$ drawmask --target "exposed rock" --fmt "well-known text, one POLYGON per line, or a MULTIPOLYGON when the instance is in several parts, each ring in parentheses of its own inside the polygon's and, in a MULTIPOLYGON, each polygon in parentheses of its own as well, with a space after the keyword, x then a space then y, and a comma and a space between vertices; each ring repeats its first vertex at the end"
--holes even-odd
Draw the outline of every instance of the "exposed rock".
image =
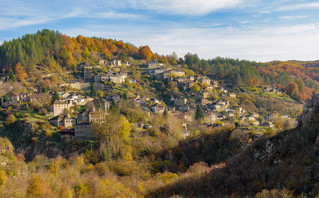
POLYGON ((319 121, 319 94, 315 94, 312 98, 312 99, 307 100, 306 104, 305 105, 303 110, 303 114, 298 118, 299 126, 306 126, 308 125, 319 121))

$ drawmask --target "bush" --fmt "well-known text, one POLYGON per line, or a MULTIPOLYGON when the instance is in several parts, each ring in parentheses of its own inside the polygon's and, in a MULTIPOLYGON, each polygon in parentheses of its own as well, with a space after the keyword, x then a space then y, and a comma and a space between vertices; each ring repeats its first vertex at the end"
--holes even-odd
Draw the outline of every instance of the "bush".
POLYGON ((18 120, 16 118, 13 114, 9 114, 7 118, 6 119, 6 125, 9 125, 14 123, 18 120))

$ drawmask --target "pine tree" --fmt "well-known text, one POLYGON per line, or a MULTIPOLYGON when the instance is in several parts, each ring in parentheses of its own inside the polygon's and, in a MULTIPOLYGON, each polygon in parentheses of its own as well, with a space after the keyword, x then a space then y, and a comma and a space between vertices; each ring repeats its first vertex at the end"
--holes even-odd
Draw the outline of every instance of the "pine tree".
POLYGON ((52 103, 53 103, 57 100, 59 100, 59 95, 57 91, 56 92, 56 89, 52 95, 52 103))
POLYGON ((164 117, 167 117, 167 109, 165 107, 163 114, 164 117))
POLYGON ((114 100, 113 100, 110 107, 110 111, 113 113, 117 113, 115 114, 119 113, 118 110, 117 106, 114 100))
POLYGON ((8 77, 9 81, 11 81, 16 82, 16 78, 14 73, 12 69, 10 69, 9 74, 9 79, 8 77))
POLYGON ((3 100, 4 102, 8 102, 9 100, 8 96, 6 95, 4 95, 3 100))
POLYGON ((200 119, 204 118, 204 113, 202 107, 199 105, 198 105, 196 110, 195 117, 196 120, 200 120, 200 119))
POLYGON ((98 93, 94 85, 92 83, 91 91, 91 95, 93 98, 97 97, 98 93))

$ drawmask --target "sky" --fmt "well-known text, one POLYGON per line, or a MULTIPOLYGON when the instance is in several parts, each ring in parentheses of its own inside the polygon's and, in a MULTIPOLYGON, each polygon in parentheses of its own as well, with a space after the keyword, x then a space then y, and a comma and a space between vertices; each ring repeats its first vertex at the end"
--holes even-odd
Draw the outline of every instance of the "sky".
POLYGON ((211 59, 217 56, 250 60, 265 62, 275 60, 319 60, 319 1, 305 0, 167 0, 39 0, 0 0, 0 43, 20 37, 27 33, 34 33, 38 30, 46 29, 55 30, 70 36, 82 35, 116 39, 131 43, 137 46, 149 45, 153 52, 160 54, 171 54, 175 52, 180 58, 189 52, 198 54, 199 58, 211 59))

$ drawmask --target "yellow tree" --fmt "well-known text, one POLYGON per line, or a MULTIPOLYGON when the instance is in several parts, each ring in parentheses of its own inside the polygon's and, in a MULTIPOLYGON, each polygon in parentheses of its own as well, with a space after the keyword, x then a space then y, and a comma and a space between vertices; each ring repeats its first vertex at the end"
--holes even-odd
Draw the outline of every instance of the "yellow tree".
POLYGON ((21 81, 23 80, 28 76, 24 69, 20 63, 17 63, 15 67, 15 74, 18 80, 21 81))
POLYGON ((51 188, 49 184, 45 179, 40 176, 33 176, 29 183, 29 185, 27 189, 27 196, 30 197, 45 197, 50 195, 51 193, 51 188))
POLYGON ((123 115, 120 117, 119 124, 119 131, 118 133, 121 138, 121 139, 125 139, 129 137, 130 136, 131 126, 130 124, 124 116, 123 115))

